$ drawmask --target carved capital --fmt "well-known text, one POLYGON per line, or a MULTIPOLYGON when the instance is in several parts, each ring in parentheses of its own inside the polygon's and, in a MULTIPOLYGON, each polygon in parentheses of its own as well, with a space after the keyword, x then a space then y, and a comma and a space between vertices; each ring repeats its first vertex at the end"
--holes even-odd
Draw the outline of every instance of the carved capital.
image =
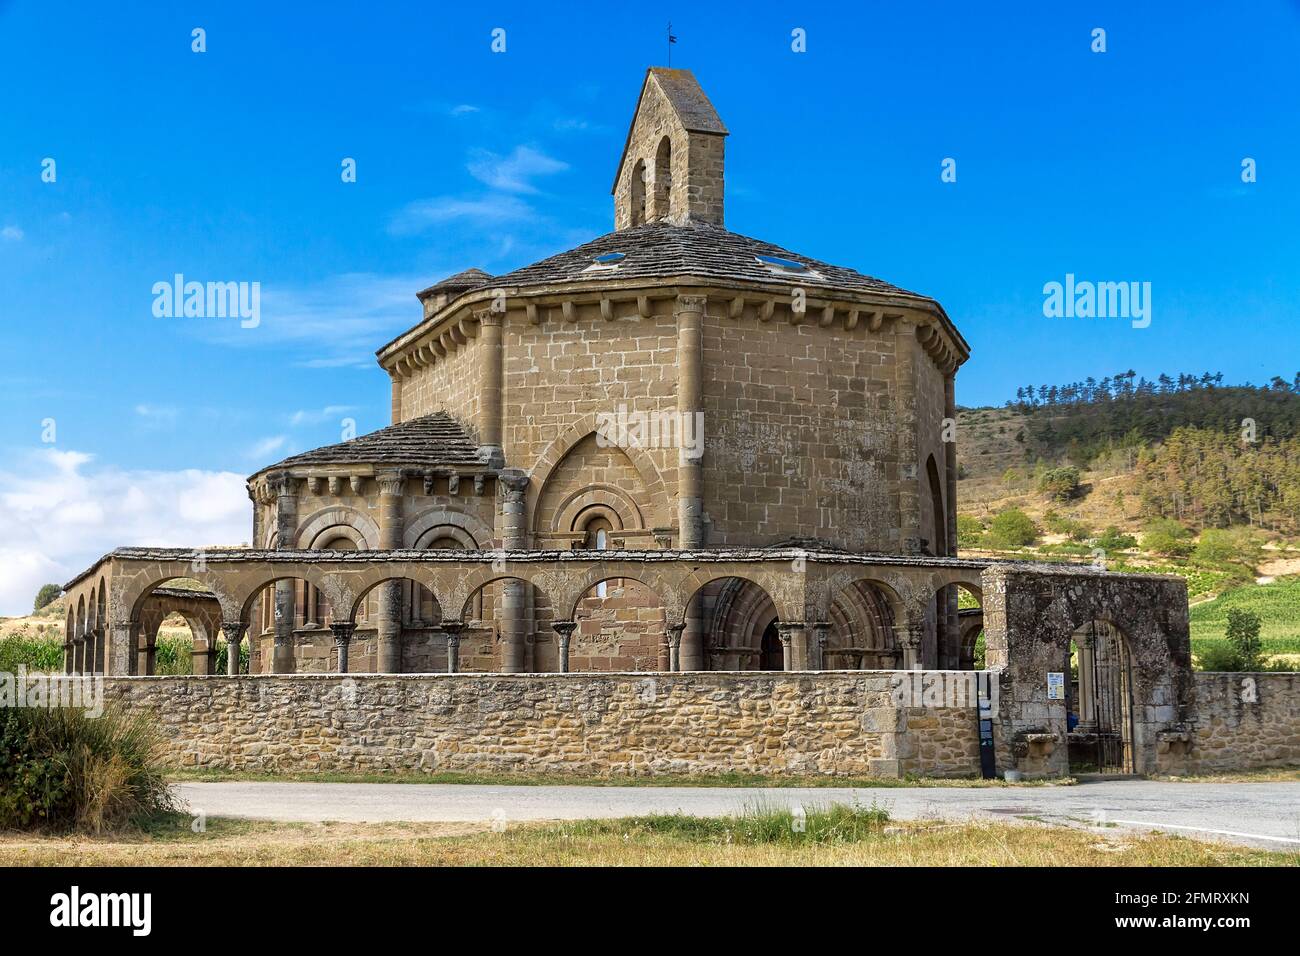
POLYGON ((402 494, 405 481, 404 475, 400 471, 379 473, 375 476, 381 495, 389 496, 402 494))
POLYGON ((554 621, 551 626, 561 638, 568 639, 576 629, 578 625, 576 621, 554 621))
POLYGON ((507 469, 500 472, 497 477, 498 486, 504 500, 508 503, 520 504, 525 501, 529 480, 528 475, 517 469, 507 469))
POLYGON ((240 623, 222 622, 221 630, 229 645, 242 641, 247 625, 240 623))
POLYGON ((356 626, 354 622, 343 622, 337 621, 330 624, 330 628, 333 633, 334 643, 336 647, 341 647, 346 645, 352 639, 356 626))
POLYGON ((704 313, 707 302, 707 297, 702 295, 679 295, 676 300, 674 314, 685 313, 704 313))

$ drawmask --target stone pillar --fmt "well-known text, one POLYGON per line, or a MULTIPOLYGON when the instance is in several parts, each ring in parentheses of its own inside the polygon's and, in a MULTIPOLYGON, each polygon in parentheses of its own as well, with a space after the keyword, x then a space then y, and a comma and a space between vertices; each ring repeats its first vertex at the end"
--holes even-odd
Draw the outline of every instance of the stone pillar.
MULTIPOLYGON (((502 616, 498 627, 502 648, 501 666, 504 673, 521 673, 527 670, 527 638, 532 605, 529 585, 519 580, 502 581, 502 616)), ((527 475, 517 469, 507 469, 498 475, 497 480, 499 493, 502 547, 507 550, 523 550, 528 548, 528 520, 526 495, 529 482, 527 475)))
POLYGON ((680 670, 685 671, 698 671, 706 669, 705 664, 704 631, 702 617, 701 600, 692 601, 686 612, 684 629, 681 640, 680 659, 680 670))
POLYGON ((106 651, 106 633, 105 624, 101 620, 94 637, 95 652, 94 653, 94 673, 101 675, 106 674, 106 661, 105 657, 106 651))
POLYGON ((459 673, 459 654, 461 638, 461 634, 465 626, 464 622, 450 621, 441 623, 441 630, 446 634, 447 660, 447 673, 459 673))
POLYGON ((113 676, 126 676, 134 673, 133 658, 134 650, 133 646, 137 625, 136 621, 113 621, 110 625, 107 674, 113 676))
MULTIPOLYGON (((957 454, 957 444, 955 440, 945 443, 945 493, 944 497, 945 511, 946 536, 949 556, 957 556, 956 508, 958 467, 957 454)), ((955 399, 955 372, 949 372, 945 377, 945 417, 955 422, 956 418, 955 399)))
POLYGON ((83 671, 84 665, 84 656, 85 640, 84 636, 78 636, 73 643, 73 666, 72 673, 80 675, 83 671))
MULTIPOLYGON (((274 620, 274 644, 272 662, 272 673, 294 673, 296 669, 296 659, 294 641, 295 609, 295 586, 293 580, 283 580, 275 582, 274 620)), ((297 508, 296 481, 286 474, 279 474, 269 480, 275 496, 278 549, 286 550, 296 548, 297 524, 297 508)))
POLYGON ((802 622, 795 622, 785 623, 778 623, 778 632, 783 648, 783 670, 790 671, 806 669, 806 625, 802 622))
MULTIPOLYGON (((1094 677, 1096 646, 1095 637, 1090 631, 1076 635, 1075 641, 1078 660, 1079 688, 1076 702, 1078 721, 1076 728, 1079 732, 1095 732, 1096 728, 1094 677)), ((1068 676, 1068 656, 1063 668, 1068 676)))
POLYGON ((922 647, 925 630, 924 620, 922 619, 917 622, 896 626, 896 634, 903 658, 902 665, 905 670, 922 670, 922 647))
MULTIPOLYGON (((677 408, 679 433, 689 434, 702 444, 703 438, 696 425, 703 410, 702 393, 703 366, 702 327, 706 300, 704 296, 682 295, 676 299, 675 310, 678 332, 677 358, 678 378, 677 408)), ((691 457, 684 441, 679 451, 678 478, 678 546, 687 550, 703 546, 703 456, 691 457)))
MULTIPOLYGON (((240 649, 246 627, 242 622, 222 622, 221 629, 227 644, 227 665, 226 672, 228 676, 237 676, 240 672, 240 649)), ((250 640, 250 659, 252 649, 250 640)))
POLYGON ((669 659, 668 670, 673 673, 682 671, 680 652, 683 632, 685 628, 685 624, 677 624, 666 627, 669 652, 669 659))
POLYGON ((352 622, 336 622, 331 623, 330 627, 333 633, 334 643, 337 652, 338 672, 345 674, 349 671, 348 659, 349 647, 356 625, 352 622))
POLYGON ((156 672, 156 649, 157 631, 156 628, 153 634, 148 641, 144 653, 144 660, 143 671, 145 675, 154 675, 156 672))
POLYGON ((503 442, 503 412, 504 358, 503 339, 504 313, 482 310, 472 313, 480 326, 481 385, 480 396, 480 444, 478 448, 479 458, 490 467, 500 468, 504 465, 503 442))
MULTIPOLYGON (((376 589, 378 596, 377 645, 377 672, 382 673, 400 673, 402 666, 402 632, 401 609, 402 581, 394 580, 381 583, 376 589)), ((403 522, 403 498, 404 478, 400 472, 388 472, 375 475, 380 493, 380 549, 393 550, 402 548, 403 522)))
POLYGON ((393 369, 389 369, 391 402, 390 407, 391 416, 390 423, 395 424, 401 421, 402 408, 401 379, 397 372, 393 369))
POLYGON ((831 625, 829 622, 816 622, 811 625, 809 633, 809 669, 819 671, 825 669, 825 646, 831 625))
POLYGON ((558 656, 558 673, 569 673, 569 653, 571 636, 577 626, 577 621, 556 621, 551 624, 557 634, 558 656))
POLYGON ((64 673, 67 675, 72 675, 75 661, 75 655, 74 642, 71 634, 65 634, 65 640, 63 644, 64 656, 64 673))
POLYGON ((896 357, 896 379, 895 400, 898 455, 898 503, 900 527, 900 550, 906 554, 921 554, 920 517, 920 495, 917 441, 917 410, 916 387, 918 352, 915 323, 906 317, 896 320, 894 334, 896 357))

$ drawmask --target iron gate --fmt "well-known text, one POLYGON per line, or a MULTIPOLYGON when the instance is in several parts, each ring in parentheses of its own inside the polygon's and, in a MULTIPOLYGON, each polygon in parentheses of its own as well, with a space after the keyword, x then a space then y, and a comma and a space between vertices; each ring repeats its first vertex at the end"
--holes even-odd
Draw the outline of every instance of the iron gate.
POLYGON ((1131 663, 1128 648, 1117 629, 1107 625, 1099 628, 1094 620, 1089 624, 1092 647, 1091 662, 1091 712, 1094 720, 1095 762, 1098 773, 1125 774, 1134 772, 1133 745, 1131 663))

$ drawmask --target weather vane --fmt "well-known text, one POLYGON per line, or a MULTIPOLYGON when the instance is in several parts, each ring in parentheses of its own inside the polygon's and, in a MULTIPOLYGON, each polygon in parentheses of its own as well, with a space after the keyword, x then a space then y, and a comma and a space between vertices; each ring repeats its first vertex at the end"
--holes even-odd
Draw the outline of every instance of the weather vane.
POLYGON ((677 37, 673 35, 671 22, 669 21, 667 31, 668 55, 668 67, 671 67, 671 46, 677 42, 677 37))

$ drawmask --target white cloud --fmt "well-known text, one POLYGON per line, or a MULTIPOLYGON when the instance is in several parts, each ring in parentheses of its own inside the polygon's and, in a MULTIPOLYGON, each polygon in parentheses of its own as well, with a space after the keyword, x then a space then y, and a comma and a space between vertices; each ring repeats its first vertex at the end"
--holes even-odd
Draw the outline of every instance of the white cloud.
POLYGON ((111 549, 122 546, 195 547, 239 544, 248 540, 251 532, 251 507, 241 474, 195 470, 167 471, 126 471, 113 467, 92 467, 92 456, 73 451, 48 449, 10 457, 6 470, 0 470, 0 511, 6 515, 6 535, 0 547, 0 615, 30 614, 35 593, 43 583, 65 583, 111 549))
POLYGON ((475 150, 467 167, 473 177, 493 188, 508 192, 533 193, 538 191, 530 180, 543 176, 550 175, 567 170, 569 165, 528 146, 518 146, 509 156, 503 157, 485 150, 475 150))
MULTIPOLYGON (((297 363, 303 366, 321 368, 352 367, 375 369, 374 349, 419 322, 423 314, 415 293, 429 285, 430 275, 384 276, 367 273, 351 273, 328 277, 306 285, 279 286, 272 283, 262 284, 261 321, 257 328, 241 329, 238 322, 200 322, 187 327, 204 340, 228 346, 258 348, 287 346, 310 351, 312 360, 297 363)), ((463 266, 446 269, 443 274, 450 274, 463 266)))
POLYGON ((19 241, 23 239, 25 235, 24 231, 20 227, 12 225, 7 225, 0 230, 0 237, 7 241, 19 241))
POLYGON ((534 217, 534 212, 529 205, 516 197, 505 195, 491 195, 477 199, 442 197, 419 200, 409 203, 394 216, 389 226, 390 234, 407 235, 418 233, 432 226, 458 220, 477 225, 487 225, 526 220, 534 217))
POLYGON ((480 108, 470 104, 458 104, 449 110, 450 115, 455 116, 465 115, 480 112, 480 108))
POLYGON ((265 437, 248 448, 245 455, 250 459, 261 460, 284 447, 287 441, 287 436, 283 435, 265 437))
POLYGON ((337 420, 348 413, 356 410, 356 406, 348 405, 332 405, 316 410, 298 410, 289 417, 289 424, 294 427, 299 427, 305 425, 317 425, 333 420, 337 420))

